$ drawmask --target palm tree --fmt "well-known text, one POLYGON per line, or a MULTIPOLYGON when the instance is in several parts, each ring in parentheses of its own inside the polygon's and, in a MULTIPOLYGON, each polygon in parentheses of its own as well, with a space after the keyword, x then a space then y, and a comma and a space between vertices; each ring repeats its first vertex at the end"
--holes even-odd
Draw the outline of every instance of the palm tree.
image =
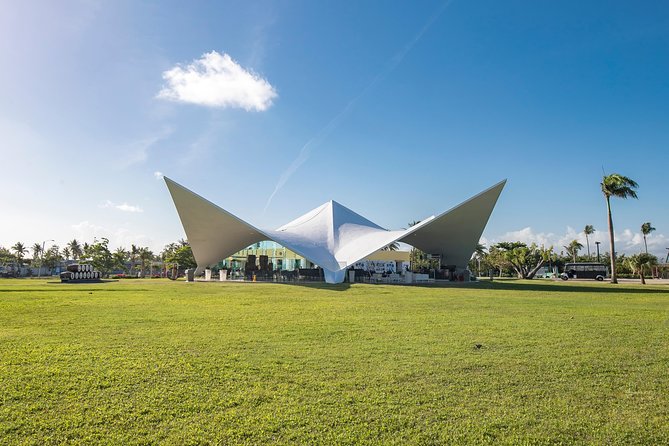
POLYGON ((131 254, 122 247, 118 247, 112 255, 113 259, 114 267, 121 269, 126 272, 127 272, 126 264, 131 254))
POLYGON ((68 247, 70 246, 65 246, 62 250, 62 254, 63 256, 65 261, 68 261, 70 258, 72 254, 71 249, 68 247))
POLYGON ((141 264, 141 270, 140 274, 142 278, 145 276, 145 269, 147 261, 152 262, 154 256, 152 251, 147 247, 143 247, 138 250, 139 257, 141 264))
POLYGON ((130 270, 132 275, 134 275, 134 270, 136 266, 136 261, 138 256, 139 256, 141 248, 133 244, 131 246, 130 255, 130 259, 131 265, 130 270))
POLYGON ((651 235, 649 234, 657 229, 653 227, 652 226, 650 222, 647 222, 642 224, 641 229, 643 236, 645 248, 645 253, 648 254, 647 241, 646 239, 647 235, 651 235))
POLYGON ((31 263, 31 267, 36 267, 39 265, 38 276, 40 276, 43 262, 44 254, 42 246, 40 243, 35 243, 31 249, 33 252, 33 258, 31 263))
POLYGON ((618 283, 617 279, 616 268, 614 232, 610 200, 611 197, 626 199, 630 197, 634 198, 638 198, 634 189, 638 188, 638 184, 633 180, 620 174, 615 173, 603 177, 602 182, 600 185, 606 201, 609 233, 610 238, 611 278, 611 283, 618 283))
POLYGON ((591 256, 589 244, 589 235, 592 235, 595 231, 594 227, 591 225, 586 225, 583 231, 586 237, 587 250, 589 259, 591 256))
POLYGON ((478 269, 477 267, 477 271, 479 277, 481 274, 481 260, 485 257, 486 253, 486 245, 479 242, 476 246, 475 251, 472 256, 475 257, 477 261, 478 269))
POLYGON ((77 260, 81 257, 83 253, 82 248, 78 241, 75 239, 72 240, 66 244, 66 247, 69 248, 69 252, 70 252, 73 260, 77 260))
POLYGON ((40 243, 36 243, 32 246, 33 256, 33 264, 36 264, 36 262, 39 258, 42 251, 42 246, 40 243))
POLYGON ((14 250, 15 254, 16 261, 19 266, 22 264, 22 260, 24 255, 29 252, 28 251, 28 250, 23 243, 19 242, 18 242, 10 249, 14 250))
POLYGON ((655 256, 645 253, 641 253, 630 256, 627 260, 627 264, 632 270, 634 272, 638 274, 641 282, 641 284, 646 284, 644 274, 646 268, 651 269, 653 265, 657 265, 657 259, 655 256))
MULTIPOLYGON (((410 264, 409 269, 413 272, 416 267, 416 263, 419 257, 422 257, 422 251, 421 251, 416 248, 412 246, 410 253, 410 264)), ((422 222, 418 220, 414 220, 408 223, 408 227, 412 227, 422 222)))
POLYGON ((486 253, 487 248, 486 248, 485 244, 483 244, 479 242, 480 243, 477 243, 475 250, 474 255, 479 257, 483 257, 486 253))
POLYGON ((574 264, 575 263, 577 262, 577 255, 579 250, 583 248, 583 245, 577 240, 572 240, 569 245, 564 246, 568 254, 572 256, 574 264))

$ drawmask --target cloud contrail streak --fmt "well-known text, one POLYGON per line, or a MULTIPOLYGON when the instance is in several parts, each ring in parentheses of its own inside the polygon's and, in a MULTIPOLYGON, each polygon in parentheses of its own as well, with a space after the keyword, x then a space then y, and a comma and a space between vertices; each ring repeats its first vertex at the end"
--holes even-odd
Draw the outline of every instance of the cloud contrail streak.
POLYGON ((269 197, 262 212, 266 212, 274 197, 283 187, 290 178, 299 168, 303 164, 307 161, 313 148, 321 144, 340 124, 344 119, 352 110, 358 101, 379 82, 397 68, 407 55, 424 35, 452 1, 453 0, 447 0, 441 6, 426 22, 416 35, 400 50, 387 62, 385 66, 368 85, 363 88, 361 92, 352 99, 348 103, 343 109, 320 130, 316 136, 303 145, 298 155, 281 175, 273 191, 269 197))

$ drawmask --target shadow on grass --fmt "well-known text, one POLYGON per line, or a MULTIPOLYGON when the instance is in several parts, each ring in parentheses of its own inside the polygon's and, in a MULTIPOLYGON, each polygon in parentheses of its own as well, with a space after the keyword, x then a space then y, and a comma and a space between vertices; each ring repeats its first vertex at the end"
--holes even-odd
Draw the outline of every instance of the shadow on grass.
POLYGON ((669 298, 669 289, 645 288, 649 285, 631 284, 635 286, 631 287, 626 284, 617 284, 585 285, 566 282, 554 283, 547 283, 527 281, 523 281, 503 280, 504 281, 480 282, 475 287, 482 289, 493 289, 519 291, 570 293, 590 293, 594 292, 605 293, 636 294, 666 294, 669 298))
MULTIPOLYGON (((573 282, 553 282, 549 283, 536 281, 507 279, 492 282, 488 281, 462 283, 458 282, 417 283, 409 284, 374 284, 359 282, 354 285, 365 285, 370 287, 383 286, 398 287, 423 288, 472 289, 499 290, 562 293, 591 293, 652 294, 666 294, 669 298, 669 289, 647 288, 639 284, 625 284, 613 285, 608 283, 599 285, 594 284, 590 285, 577 284, 573 282)), ((255 282, 287 287, 300 287, 328 291, 346 291, 351 287, 351 283, 329 284, 322 282, 297 282, 255 282)), ((239 282, 251 285, 251 282, 239 282)))
MULTIPOLYGON (((286 281, 282 282, 266 281, 258 281, 254 282, 250 281, 225 281, 221 282, 215 281, 211 281, 207 283, 226 284, 233 284, 252 287, 261 284, 276 286, 293 287, 300 287, 323 290, 330 291, 345 291, 349 289, 350 283, 330 284, 324 282, 304 281, 286 281)), ((198 280, 194 283, 200 282, 198 280)))
POLYGON ((294 286, 330 291, 347 291, 350 287, 350 283, 330 284, 323 282, 281 282, 275 284, 279 285, 290 286, 294 286))

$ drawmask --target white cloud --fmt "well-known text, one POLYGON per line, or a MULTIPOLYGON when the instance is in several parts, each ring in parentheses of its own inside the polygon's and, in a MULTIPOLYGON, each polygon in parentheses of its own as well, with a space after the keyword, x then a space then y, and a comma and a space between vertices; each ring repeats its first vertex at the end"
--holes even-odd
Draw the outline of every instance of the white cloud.
POLYGON ((492 244, 504 241, 519 241, 528 244, 535 243, 540 246, 550 246, 555 238, 555 234, 551 233, 535 233, 530 226, 516 231, 510 231, 494 239, 492 244))
POLYGON ((107 238, 110 242, 110 248, 123 247, 127 248, 134 244, 140 246, 147 246, 156 252, 160 251, 161 244, 152 238, 144 234, 131 232, 128 228, 120 227, 109 228, 92 223, 86 220, 77 224, 71 225, 73 237, 80 241, 92 242, 95 239, 107 238))
MULTIPOLYGON (((579 241, 584 247, 584 253, 587 249, 587 241, 584 233, 576 230, 568 225, 564 234, 557 234, 549 232, 535 232, 530 226, 516 231, 511 231, 493 239, 491 243, 496 243, 502 241, 519 241, 528 244, 534 243, 538 245, 547 247, 553 246, 555 251, 559 251, 564 250, 564 246, 569 244, 573 240, 579 241)), ((607 234, 597 231, 593 235, 589 236, 589 240, 591 252, 595 249, 595 241, 604 241, 607 234)))
POLYGON ((164 176, 164 174, 163 173, 159 171, 155 171, 154 173, 154 177, 158 180, 162 180, 164 176))
POLYGON ((107 200, 99 205, 100 208, 109 208, 114 209, 125 212, 138 213, 144 212, 140 206, 130 205, 126 203, 117 204, 109 200, 107 200))
MULTIPOLYGON (((587 255, 587 243, 585 235, 582 231, 577 231, 568 225, 563 234, 536 232, 530 227, 508 232, 499 236, 488 239, 483 237, 480 241, 488 247, 503 241, 519 241, 528 244, 535 243, 540 246, 552 246, 557 253, 565 250, 564 246, 569 244, 573 240, 579 241, 584 247, 579 253, 587 255)), ((616 232, 616 252, 630 254, 638 253, 644 250, 643 235, 639 232, 635 232, 627 228, 616 232)), ((669 238, 662 234, 653 233, 647 237, 648 251, 662 258, 666 255, 666 247, 669 247, 669 238)), ((608 231, 597 231, 589 237, 590 251, 594 256, 596 252, 596 241, 601 242, 600 252, 606 252, 609 248, 608 231)))
POLYGON ((625 246, 631 247, 642 246, 643 244, 643 237, 641 233, 635 233, 629 229, 624 229, 621 233, 617 233, 615 239, 616 243, 624 243, 625 246))
POLYGON ((163 99, 219 108, 241 108, 248 111, 266 111, 272 104, 272 100, 277 97, 276 89, 266 80, 257 74, 242 67, 226 53, 220 54, 216 50, 204 55, 200 58, 185 66, 178 65, 171 69, 164 72, 163 79, 167 82, 156 97, 163 99))
MULTIPOLYGON (((616 233, 616 251, 618 251, 620 245, 624 252, 637 253, 645 250, 643 236, 641 232, 634 232, 629 229, 625 229, 620 233, 616 233)), ((669 239, 663 234, 651 233, 646 239, 648 251, 662 257, 666 255, 666 248, 669 247, 669 239)))

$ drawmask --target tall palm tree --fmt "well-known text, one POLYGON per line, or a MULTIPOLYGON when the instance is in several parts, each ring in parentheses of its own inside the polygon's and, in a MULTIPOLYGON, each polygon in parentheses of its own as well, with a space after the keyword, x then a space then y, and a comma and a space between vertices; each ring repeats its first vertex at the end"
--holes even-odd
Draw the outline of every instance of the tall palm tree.
POLYGON ((134 275, 134 270, 136 266, 136 261, 140 253, 140 249, 137 245, 131 244, 130 257, 131 266, 130 267, 131 274, 134 275))
POLYGON ((487 251, 486 245, 479 242, 480 243, 477 243, 474 254, 475 256, 482 257, 486 254, 486 249, 487 251))
POLYGON ((39 264, 38 278, 40 275, 43 262, 44 254, 41 244, 36 242, 31 249, 33 252, 33 258, 31 263, 31 267, 37 267, 39 264))
POLYGON ((152 251, 147 247, 141 247, 143 248, 139 248, 139 257, 141 264, 141 270, 140 274, 142 278, 145 277, 145 271, 146 263, 148 262, 152 262, 154 255, 152 251))
POLYGON ((24 255, 29 252, 28 251, 28 250, 23 243, 19 242, 18 242, 10 249, 14 250, 15 254, 16 261, 19 266, 22 264, 22 260, 24 255))
POLYGON ((71 254, 73 260, 77 260, 81 257, 83 253, 82 248, 78 241, 76 239, 72 239, 71 241, 66 244, 66 247, 70 249, 69 250, 71 254))
POLYGON ((616 271, 616 266, 614 232, 610 200, 611 197, 626 199, 630 197, 634 198, 638 198, 635 190, 639 186, 634 180, 616 173, 614 173, 609 175, 605 175, 600 184, 603 195, 604 194, 607 206, 608 227, 610 239, 611 277, 611 283, 618 283, 616 271))
POLYGON ((126 264, 131 254, 122 247, 118 247, 114 252, 112 256, 115 268, 121 269, 125 272, 127 272, 126 264))
MULTIPOLYGON (((421 255, 422 251, 421 251, 416 248, 412 246, 410 253, 410 259, 409 263, 410 263, 409 269, 413 272, 416 266, 416 262, 421 255)), ((414 220, 408 223, 408 227, 413 227, 421 222, 420 220, 414 220)))
POLYGON ((62 254, 64 258, 65 261, 67 261, 71 258, 72 252, 69 246, 65 246, 62 250, 62 254))
POLYGON ((589 244, 589 235, 592 235, 595 231, 594 227, 591 225, 586 225, 583 231, 586 237, 587 250, 589 259, 591 256, 589 244))
POLYGON ((42 246, 40 243, 36 243, 32 246, 33 256, 33 264, 37 264, 36 263, 39 258, 42 251, 42 246))
POLYGON ((478 276, 482 275, 481 274, 481 260, 485 257, 486 253, 486 245, 479 242, 476 246, 475 251, 472 256, 477 259, 477 267, 478 265, 477 272, 478 276))
POLYGON ((647 222, 642 224, 641 229, 643 236, 645 248, 645 253, 648 254, 647 241, 646 239, 647 235, 651 235, 649 234, 657 229, 653 227, 652 226, 650 222, 647 222))

